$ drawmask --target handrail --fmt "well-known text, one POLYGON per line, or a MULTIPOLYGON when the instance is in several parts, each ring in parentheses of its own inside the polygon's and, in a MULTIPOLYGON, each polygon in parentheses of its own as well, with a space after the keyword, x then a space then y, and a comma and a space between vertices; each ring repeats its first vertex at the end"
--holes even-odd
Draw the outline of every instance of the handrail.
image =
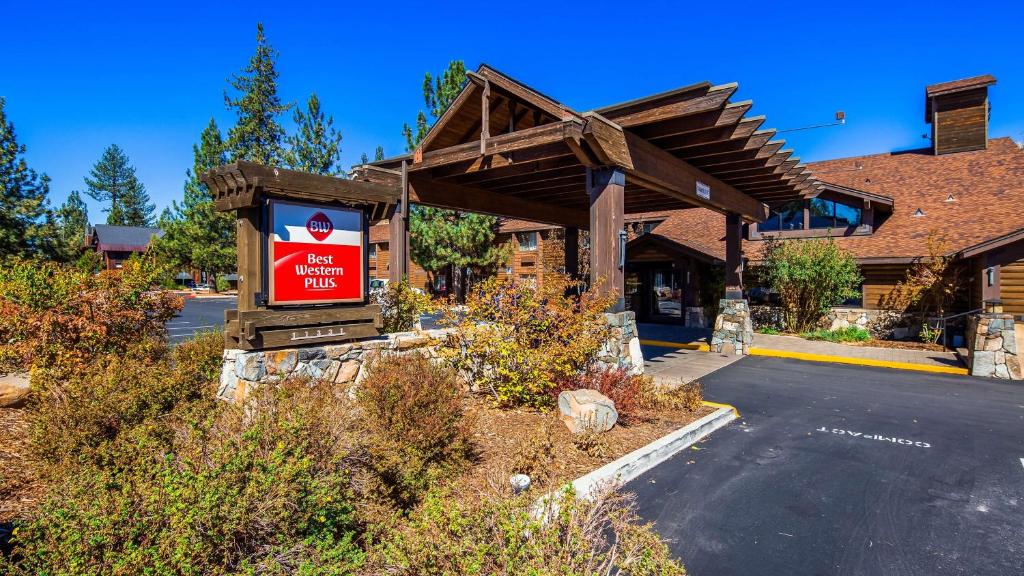
MULTIPOLYGON (((949 348, 948 339, 948 331, 947 329, 949 320, 984 311, 983 307, 965 312, 931 319, 935 321, 935 328, 939 330, 939 323, 941 323, 941 332, 944 348, 949 348)), ((925 323, 928 324, 929 319, 925 319, 925 323)))

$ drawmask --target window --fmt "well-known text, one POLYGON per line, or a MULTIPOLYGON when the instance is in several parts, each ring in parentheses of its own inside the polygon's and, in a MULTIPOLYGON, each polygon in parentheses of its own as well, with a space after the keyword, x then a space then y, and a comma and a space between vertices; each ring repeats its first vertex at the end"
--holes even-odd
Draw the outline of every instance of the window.
POLYGON ((377 244, 373 243, 369 244, 368 257, 372 259, 377 257, 377 244))
POLYGON ((535 232, 521 232, 516 234, 517 241, 520 251, 535 251, 537 248, 537 233, 535 232))
POLYGON ((663 221, 659 220, 660 221, 653 221, 643 222, 641 226, 641 234, 648 234, 652 232, 656 227, 660 225, 663 221))
POLYGON ((519 277, 520 282, 524 285, 532 288, 536 288, 537 284, 536 279, 536 275, 530 274, 521 274, 519 277))
POLYGON ((758 226, 759 231, 799 230, 804 228, 803 215, 803 201, 797 200, 786 204, 780 207, 777 211, 773 211, 765 221, 758 226))
POLYGON ((831 228, 854 227, 859 226, 862 222, 862 209, 856 208, 829 200, 816 198, 811 200, 809 207, 810 217, 810 228, 831 228))

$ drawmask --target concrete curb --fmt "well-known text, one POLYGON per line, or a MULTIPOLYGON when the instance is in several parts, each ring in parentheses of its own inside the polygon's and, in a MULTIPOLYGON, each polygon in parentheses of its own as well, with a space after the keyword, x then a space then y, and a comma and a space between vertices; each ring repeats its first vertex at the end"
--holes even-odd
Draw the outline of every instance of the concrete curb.
POLYGON ((713 406, 721 406, 712 413, 649 444, 623 456, 573 481, 572 484, 578 497, 585 498, 597 487, 613 483, 620 485, 627 483, 708 435, 739 417, 738 411, 731 406, 708 403, 713 406))

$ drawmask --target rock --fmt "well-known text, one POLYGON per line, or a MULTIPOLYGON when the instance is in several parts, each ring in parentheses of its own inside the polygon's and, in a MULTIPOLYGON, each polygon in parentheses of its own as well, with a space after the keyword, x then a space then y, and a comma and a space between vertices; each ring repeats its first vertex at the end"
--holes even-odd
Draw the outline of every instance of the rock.
POLYGON ((1004 379, 1010 379, 1010 373, 1008 368, 1006 364, 997 364, 995 367, 994 377, 1004 379))
POLYGON ((271 374, 288 375, 295 367, 299 356, 295 350, 283 350, 266 353, 266 359, 265 361, 267 373, 271 374))
POLYGON ((529 476, 524 474, 515 474, 510 478, 510 482, 514 494, 520 494, 529 488, 531 484, 531 480, 529 476))
POLYGON ((990 337, 986 339, 984 346, 984 351, 994 351, 999 350, 1003 348, 1003 338, 999 336, 994 337, 990 337))
POLYGON ((235 372, 238 378, 253 381, 257 381, 263 378, 266 373, 264 355, 259 352, 251 352, 238 355, 235 360, 235 372))
POLYGON ((358 360, 349 360, 342 363, 335 379, 335 383, 348 383, 354 381, 359 372, 361 364, 358 360))
POLYGON ((239 380, 236 371, 228 368, 223 370, 222 369, 217 395, 221 400, 234 401, 235 391, 239 380))
POLYGON ((298 351, 298 362, 307 362, 317 360, 322 360, 327 358, 327 351, 322 347, 313 347, 309 348, 300 348, 298 351))
POLYGON ((562 420, 573 434, 589 430, 604 432, 611 429, 617 421, 618 415, 612 400, 595 390, 589 389, 566 391, 559 394, 558 404, 562 420))
POLYGON ((991 376, 995 371, 994 352, 979 351, 975 351, 972 356, 972 361, 970 373, 976 376, 991 376))
POLYGON ((631 368, 631 373, 636 374, 642 374, 644 371, 644 360, 639 338, 634 336, 629 341, 629 349, 631 368))
POLYGON ((395 349, 402 351, 429 345, 430 339, 425 335, 412 334, 410 335, 404 335, 397 338, 395 345, 395 349))
POLYGON ((0 406, 5 408, 21 406, 28 397, 30 390, 30 381, 27 373, 12 373, 0 376, 0 406))

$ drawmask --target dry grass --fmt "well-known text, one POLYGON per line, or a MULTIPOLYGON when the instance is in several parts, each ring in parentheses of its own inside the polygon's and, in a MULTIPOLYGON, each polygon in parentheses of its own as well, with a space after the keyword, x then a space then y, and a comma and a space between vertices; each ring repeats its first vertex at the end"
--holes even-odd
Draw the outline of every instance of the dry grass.
POLYGON ((40 499, 44 490, 43 483, 35 472, 35 467, 30 465, 29 452, 29 425, 26 410, 21 408, 0 408, 0 522, 24 518, 40 499))

